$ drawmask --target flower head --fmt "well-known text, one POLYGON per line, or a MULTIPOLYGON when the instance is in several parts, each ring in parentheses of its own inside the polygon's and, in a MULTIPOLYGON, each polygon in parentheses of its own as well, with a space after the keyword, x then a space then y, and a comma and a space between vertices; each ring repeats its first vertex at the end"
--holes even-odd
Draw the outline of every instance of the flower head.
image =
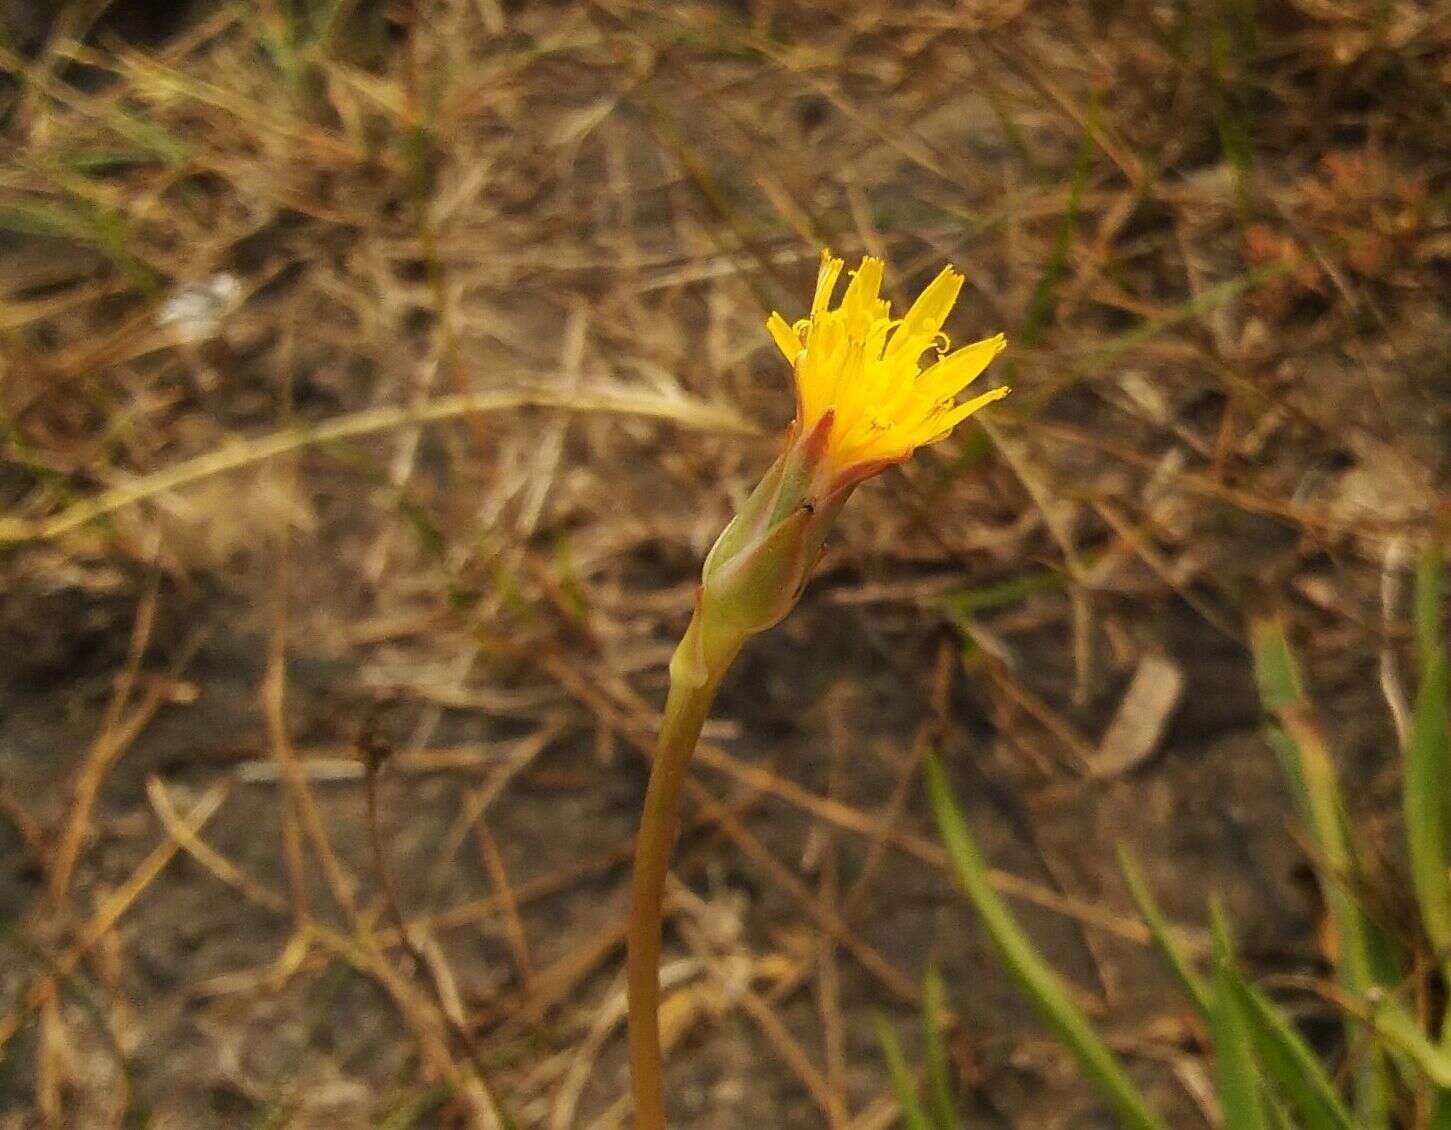
POLYGON ((841 475, 861 477, 909 457, 915 449, 945 438, 959 422, 1009 391, 997 387, 960 404, 956 398, 1006 345, 1002 334, 952 351, 942 327, 961 290, 963 275, 946 266, 901 318, 892 318, 890 302, 880 297, 884 263, 867 256, 853 273, 837 308, 829 308, 844 262, 824 251, 810 315, 791 325, 777 312, 768 319, 768 330, 794 370, 798 434, 810 435, 830 413, 824 456, 841 475), (930 348, 936 357, 923 369, 922 358, 930 348))
POLYGON ((831 524, 855 488, 868 477, 910 456, 916 448, 944 439, 958 423, 1009 390, 1000 387, 960 404, 955 398, 1005 346, 1002 335, 953 351, 941 328, 961 289, 963 277, 950 267, 943 270, 899 320, 891 317, 890 304, 879 296, 884 267, 880 260, 864 257, 835 309, 828 309, 844 263, 824 253, 810 317, 791 326, 777 313, 767 321, 771 334, 794 368, 798 412, 783 451, 718 539, 704 562, 695 618, 672 663, 672 679, 702 686, 714 671, 722 671, 746 638, 779 622, 795 605, 819 556, 831 524), (930 348, 937 356, 924 370, 920 361, 930 348))

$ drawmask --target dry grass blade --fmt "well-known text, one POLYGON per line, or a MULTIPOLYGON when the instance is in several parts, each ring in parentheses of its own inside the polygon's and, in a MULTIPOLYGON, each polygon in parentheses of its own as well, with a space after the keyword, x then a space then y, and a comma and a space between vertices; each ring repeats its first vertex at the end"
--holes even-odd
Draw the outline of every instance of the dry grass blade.
POLYGON ((154 586, 142 601, 132 631, 127 662, 115 684, 99 734, 89 750, 77 782, 75 799, 62 832, 50 871, 50 897, 57 905, 63 900, 70 886, 72 873, 81 850, 82 841, 89 829, 92 810, 106 773, 159 708, 166 696, 164 684, 154 684, 128 717, 126 711, 154 621, 156 593, 154 586))
MULTIPOLYGON (((76 940, 56 962, 58 974, 64 976, 73 972, 86 955, 110 932, 139 897, 161 874, 179 849, 177 841, 170 839, 156 847, 116 890, 107 895, 95 912, 76 931, 76 940)), ((0 1048, 5 1047, 23 1024, 27 1015, 53 999, 56 989, 54 977, 44 977, 30 988, 21 1006, 0 1017, 0 1048)), ((203 795, 187 812, 183 826, 195 833, 216 815, 226 799, 227 788, 217 785, 203 795)))
POLYGON ((233 471, 303 449, 347 441, 400 428, 485 413, 532 408, 643 417, 671 422, 687 427, 741 435, 753 434, 756 429, 732 412, 684 398, 666 399, 627 391, 562 393, 541 389, 442 397, 420 405, 371 409, 315 425, 300 425, 272 435, 232 443, 71 505, 55 515, 42 519, 0 518, 0 543, 55 538, 106 515, 218 474, 233 471))

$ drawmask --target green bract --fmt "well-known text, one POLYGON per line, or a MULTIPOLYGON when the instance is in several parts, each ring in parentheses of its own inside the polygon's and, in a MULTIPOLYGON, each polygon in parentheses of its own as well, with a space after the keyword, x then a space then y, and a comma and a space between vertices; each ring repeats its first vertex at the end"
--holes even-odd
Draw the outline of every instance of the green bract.
POLYGON ((782 620, 797 603, 820 553, 831 524, 854 487, 855 481, 843 482, 823 456, 832 418, 828 412, 808 434, 796 434, 716 542, 705 561, 697 597, 696 614, 672 665, 672 677, 690 678, 699 686, 733 656, 748 636, 767 630, 782 620))

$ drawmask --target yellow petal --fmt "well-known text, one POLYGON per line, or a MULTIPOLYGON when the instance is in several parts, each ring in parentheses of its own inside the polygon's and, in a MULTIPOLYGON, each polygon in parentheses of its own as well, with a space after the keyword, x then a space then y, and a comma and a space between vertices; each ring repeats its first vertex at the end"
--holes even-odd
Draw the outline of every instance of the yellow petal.
POLYGON ((828 251, 823 251, 811 312, 811 317, 815 319, 826 311, 840 273, 844 265, 843 260, 832 257, 828 251))
POLYGON ((886 351, 886 356, 892 356, 915 341, 920 342, 916 349, 924 349, 938 333, 954 305, 963 285, 964 277, 948 265, 919 296, 909 309, 886 351))
POLYGON ((1005 335, 998 335, 960 348, 940 359, 919 376, 917 386, 922 396, 931 401, 955 396, 980 375, 988 365, 1006 346, 1005 335))
POLYGON ((768 319, 767 328, 776 344, 788 361, 794 365, 802 346, 800 338, 780 313, 773 312, 768 319))
POLYGON ((957 425, 987 405, 1008 395, 1010 390, 1006 387, 999 387, 987 391, 949 410, 933 422, 933 426, 940 429, 936 435, 924 442, 933 443, 946 438, 957 425))
POLYGON ((857 337, 865 336, 878 310, 880 289, 884 274, 884 264, 882 260, 869 256, 864 258, 856 271, 852 272, 852 278, 843 296, 840 309, 847 322, 848 331, 857 337))

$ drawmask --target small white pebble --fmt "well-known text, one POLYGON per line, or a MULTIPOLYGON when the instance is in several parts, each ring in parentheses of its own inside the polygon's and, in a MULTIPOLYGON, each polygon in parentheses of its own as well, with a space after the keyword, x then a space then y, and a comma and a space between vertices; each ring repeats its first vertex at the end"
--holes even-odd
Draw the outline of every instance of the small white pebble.
POLYGON ((241 283, 235 276, 223 271, 200 283, 183 283, 174 288, 161 305, 157 318, 160 326, 172 326, 179 343, 196 344, 217 337, 223 317, 233 309, 241 293, 241 283))

